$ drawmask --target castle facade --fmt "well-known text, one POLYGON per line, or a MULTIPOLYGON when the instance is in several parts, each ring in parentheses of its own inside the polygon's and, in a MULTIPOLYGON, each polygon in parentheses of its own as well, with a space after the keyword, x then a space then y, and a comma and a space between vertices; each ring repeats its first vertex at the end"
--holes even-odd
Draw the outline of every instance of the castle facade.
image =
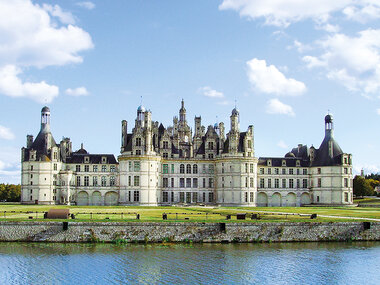
POLYGON ((185 105, 182 99, 179 117, 173 117, 173 125, 166 128, 158 122, 152 120, 152 113, 142 106, 138 106, 136 119, 130 133, 127 121, 122 121, 121 140, 121 151, 117 160, 113 154, 90 154, 83 148, 73 152, 70 138, 63 138, 59 145, 55 142, 50 129, 50 108, 44 107, 41 112, 41 129, 35 140, 31 135, 27 135, 27 146, 22 148, 22 194, 21 203, 26 204, 122 205, 146 205, 150 206, 182 204, 197 204, 229 206, 299 206, 311 204, 320 205, 347 205, 353 203, 352 178, 352 155, 343 152, 333 137, 333 119, 331 115, 325 116, 325 138, 318 149, 301 144, 294 148, 283 157, 256 157, 254 149, 254 130, 252 125, 245 131, 241 131, 239 124, 239 111, 235 108, 231 111, 229 132, 225 134, 225 127, 223 122, 205 128, 202 124, 201 117, 194 117, 194 134, 187 121, 185 105))

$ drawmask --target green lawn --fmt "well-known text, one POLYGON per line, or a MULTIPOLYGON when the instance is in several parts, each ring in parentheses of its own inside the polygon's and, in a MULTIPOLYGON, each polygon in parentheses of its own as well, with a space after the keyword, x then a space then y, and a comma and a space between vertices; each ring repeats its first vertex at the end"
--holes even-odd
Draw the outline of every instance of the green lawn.
POLYGON ((316 222, 353 221, 348 219, 332 218, 325 218, 321 217, 311 220, 309 215, 314 213, 321 215, 369 218, 376 218, 380 219, 380 208, 337 207, 264 207, 250 208, 228 207, 147 207, 125 206, 57 206, 31 205, 9 204, 0 204, 0 220, 7 220, 30 221, 43 219, 43 213, 52 208, 69 208, 71 213, 75 214, 77 221, 139 221, 147 222, 152 221, 162 221, 162 213, 168 214, 168 222, 182 221, 189 222, 235 222, 243 220, 236 220, 236 213, 260 213, 260 220, 251 220, 250 216, 244 222, 316 222), (295 215, 290 215, 274 214, 279 212, 288 213, 292 213, 295 215), (226 220, 226 215, 231 215, 231 220, 226 220), (135 219, 138 213, 140 216, 140 220, 135 219), (29 213, 17 213, 20 211, 29 213), (33 220, 28 218, 33 216, 33 220))

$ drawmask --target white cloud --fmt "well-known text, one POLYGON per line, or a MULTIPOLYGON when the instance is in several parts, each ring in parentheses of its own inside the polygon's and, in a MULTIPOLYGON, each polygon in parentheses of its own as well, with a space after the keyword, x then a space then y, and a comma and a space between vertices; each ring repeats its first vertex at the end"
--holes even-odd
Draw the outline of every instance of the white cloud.
POLYGON ((288 149, 288 145, 282 140, 280 140, 277 144, 277 146, 284 149, 288 149))
POLYGON ((47 84, 44 80, 38 83, 26 82, 22 82, 22 80, 17 76, 22 73, 21 69, 13 65, 7 65, 0 69, 0 93, 5 94, 11 97, 25 97, 30 98, 40 103, 50 103, 59 93, 59 88, 56 86, 47 84))
POLYGON ((269 114, 280 114, 292 116, 295 116, 295 114, 291 106, 283 103, 277 99, 272 99, 268 101, 268 103, 266 111, 269 114))
POLYGON ((20 172, 21 167, 20 158, 20 150, 16 148, 10 147, 4 147, 0 149, 0 181, 3 183, 20 183, 21 171, 20 172))
POLYGON ((27 67, 32 67, 43 68, 49 66, 60 66, 73 63, 80 63, 84 60, 78 53, 93 48, 93 44, 90 35, 82 29, 76 26, 72 25, 75 21, 71 13, 63 11, 58 5, 42 5, 34 4, 29 0, 13 0, 11 1, 0 1, 0 67, 4 77, 4 72, 8 73, 13 81, 13 87, 6 82, 2 84, 1 93, 8 96, 17 97, 26 96, 40 102, 48 101, 58 95, 58 90, 56 86, 50 85, 43 81, 39 83, 22 83, 22 80, 17 77, 27 67), (47 90, 47 94, 43 93, 47 90))
POLYGON ((379 108, 377 109, 376 110, 377 114, 380 115, 380 108, 379 108))
POLYGON ((75 4, 86 9, 91 10, 95 8, 95 4, 93 2, 87 1, 83 1, 85 2, 79 2, 75 4))
POLYGON ((350 37, 344 34, 335 34, 317 42, 317 45, 323 50, 322 54, 316 57, 308 55, 303 58, 309 68, 318 67, 322 67, 327 70, 326 74, 327 78, 334 80, 345 86, 349 91, 358 91, 366 95, 378 92, 380 89, 380 30, 368 29, 358 33, 356 37, 350 37))
POLYGON ((303 53, 312 49, 313 48, 309 45, 308 45, 302 43, 297 40, 295 40, 293 44, 293 46, 289 46, 288 48, 296 48, 298 52, 303 53))
POLYGON ((66 24, 75 24, 75 20, 73 15, 69 12, 65 11, 62 10, 60 6, 56 5, 53 6, 48 4, 43 4, 43 6, 42 6, 45 11, 49 12, 50 15, 59 19, 61 23, 66 24))
POLYGON ((332 13, 340 12, 344 13, 348 19, 354 19, 358 17, 358 14, 369 15, 374 19, 379 18, 380 14, 378 11, 380 5, 379 1, 375 0, 306 0, 268 0, 264 1, 260 0, 224 0, 219 7, 220 10, 226 10, 230 9, 239 12, 241 17, 247 17, 251 19, 257 19, 264 18, 267 25, 286 27, 293 23, 307 19, 314 19, 317 23, 317 27, 330 30, 338 28, 331 25, 322 25, 321 23, 327 23, 332 13))
POLYGON ((223 93, 213 89, 211 87, 207 86, 199 88, 199 92, 203 94, 204 96, 212 98, 223 98, 224 96, 224 94, 223 93))
POLYGON ((80 87, 76 88, 73 89, 71 88, 66 89, 65 93, 68 95, 73 96, 85 96, 89 95, 89 93, 85 87, 80 87))
POLYGON ((346 7, 343 11, 343 13, 347 18, 347 19, 356 21, 361 23, 365 23, 371 20, 380 18, 380 7, 378 3, 375 5, 369 4, 366 6, 359 8, 360 7, 350 6, 346 7))
POLYGON ((12 140, 16 137, 15 136, 9 128, 5 127, 0 125, 0 137, 1 139, 12 140))
POLYGON ((295 96, 300 95, 306 91, 306 87, 304 83, 296 80, 292 78, 286 78, 284 74, 279 71, 274 65, 267 65, 265 60, 260 60, 255 58, 247 62, 248 69, 247 74, 250 82, 255 89, 261 92, 278 95, 286 95, 295 96))
POLYGON ((373 173, 375 174, 380 173, 380 166, 378 165, 370 164, 366 164, 358 165, 356 164, 353 169, 354 175, 360 175, 361 173, 362 168, 364 170, 365 175, 373 173))

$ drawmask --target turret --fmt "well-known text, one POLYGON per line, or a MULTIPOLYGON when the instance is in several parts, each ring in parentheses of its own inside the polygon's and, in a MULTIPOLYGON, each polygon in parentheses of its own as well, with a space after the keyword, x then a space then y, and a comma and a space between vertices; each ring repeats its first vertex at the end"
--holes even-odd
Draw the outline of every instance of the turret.
POLYGON ((333 119, 332 115, 329 114, 325 116, 325 136, 326 138, 329 137, 333 138, 333 128, 334 130, 333 123, 333 119))
POLYGON ((143 105, 140 105, 137 110, 136 126, 144 127, 145 119, 145 113, 146 109, 145 108, 143 105))
POLYGON ((42 108, 41 113, 41 129, 40 131, 45 133, 50 132, 50 109, 46 106, 42 108))
POLYGON ((200 137, 202 134, 201 116, 197 117, 196 115, 194 120, 195 126, 195 137, 200 137))
POLYGON ((239 132, 239 112, 236 107, 232 110, 232 112, 230 117, 231 125, 231 131, 239 132))
POLYGON ((180 123, 181 122, 186 122, 186 110, 184 106, 184 101, 182 98, 181 104, 181 108, 179 112, 180 123))

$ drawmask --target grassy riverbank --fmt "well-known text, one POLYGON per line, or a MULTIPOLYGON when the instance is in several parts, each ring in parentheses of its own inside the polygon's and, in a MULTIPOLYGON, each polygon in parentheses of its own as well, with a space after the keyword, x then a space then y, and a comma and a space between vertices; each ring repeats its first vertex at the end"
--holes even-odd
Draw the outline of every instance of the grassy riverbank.
POLYGON ((354 218, 380 219, 380 208, 338 207, 259 207, 253 208, 231 207, 148 207, 126 206, 69 206, 59 205, 55 206, 35 205, 5 204, 0 204, 0 220, 15 221, 28 221, 43 220, 43 213, 52 208, 59 209, 68 208, 75 217, 75 221, 129 221, 156 222, 160 221, 167 222, 187 221, 192 222, 234 222, 238 221, 263 222, 306 222, 311 221, 315 222, 358 221, 354 218), (247 213, 247 220, 237 220, 236 215, 240 213, 247 213), (259 214, 260 220, 251 220, 251 214, 259 214), (310 214, 317 214, 317 219, 310 219, 310 214), (163 213, 167 214, 167 220, 163 221, 163 213), (231 219, 227 221, 226 216, 231 214, 231 219), (320 215, 332 216, 330 217, 320 217, 320 215), (348 217, 344 219, 337 217, 348 217))

